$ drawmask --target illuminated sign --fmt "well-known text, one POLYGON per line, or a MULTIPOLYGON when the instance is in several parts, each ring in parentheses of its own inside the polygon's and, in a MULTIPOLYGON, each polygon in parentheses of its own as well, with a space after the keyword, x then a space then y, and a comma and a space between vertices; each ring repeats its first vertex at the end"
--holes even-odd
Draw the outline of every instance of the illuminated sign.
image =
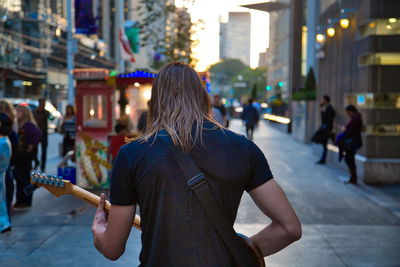
POLYGON ((123 74, 118 75, 118 78, 155 78, 157 75, 153 73, 137 70, 137 71, 129 73, 123 74))
POLYGON ((98 68, 90 68, 86 69, 74 69, 73 72, 74 78, 77 80, 106 80, 108 77, 109 71, 108 69, 98 68))

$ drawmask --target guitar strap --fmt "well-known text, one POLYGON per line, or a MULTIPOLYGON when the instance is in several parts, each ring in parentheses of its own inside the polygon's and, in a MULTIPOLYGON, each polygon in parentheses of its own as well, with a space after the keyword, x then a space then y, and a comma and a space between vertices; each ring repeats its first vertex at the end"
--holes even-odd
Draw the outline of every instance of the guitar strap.
POLYGON ((185 176, 187 180, 187 184, 197 198, 205 212, 214 226, 216 230, 235 260, 239 267, 259 266, 258 261, 254 253, 243 240, 237 235, 222 209, 214 197, 212 192, 203 173, 198 168, 190 154, 182 151, 175 146, 169 136, 165 131, 161 131, 158 135, 161 140, 168 144, 182 172, 185 176))

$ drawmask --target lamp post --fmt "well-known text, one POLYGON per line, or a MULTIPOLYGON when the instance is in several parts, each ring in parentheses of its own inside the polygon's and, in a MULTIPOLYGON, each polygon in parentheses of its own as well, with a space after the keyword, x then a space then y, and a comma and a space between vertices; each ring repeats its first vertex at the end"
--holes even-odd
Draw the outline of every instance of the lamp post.
POLYGON ((72 4, 72 0, 67 0, 67 20, 68 24, 67 29, 67 67, 68 87, 67 91, 68 99, 68 103, 74 105, 75 99, 75 92, 73 75, 74 63, 74 56, 76 52, 76 44, 74 41, 73 36, 74 22, 74 18, 73 14, 74 12, 74 8, 72 4))

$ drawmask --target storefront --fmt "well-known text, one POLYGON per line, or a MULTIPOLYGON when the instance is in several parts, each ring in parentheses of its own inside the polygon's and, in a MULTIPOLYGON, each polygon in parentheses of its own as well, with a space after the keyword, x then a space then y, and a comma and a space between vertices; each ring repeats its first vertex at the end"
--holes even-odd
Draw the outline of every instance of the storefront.
POLYGON ((129 133, 133 135, 137 134, 136 129, 138 119, 141 113, 147 109, 147 102, 151 96, 151 85, 155 74, 137 71, 137 72, 110 77, 108 69, 75 69, 74 75, 77 82, 76 87, 77 131, 75 153, 76 151, 77 174, 76 181, 79 186, 86 188, 107 188, 109 185, 109 171, 111 167, 109 160, 108 153, 109 137, 114 135, 114 126, 122 121, 127 121, 129 133))

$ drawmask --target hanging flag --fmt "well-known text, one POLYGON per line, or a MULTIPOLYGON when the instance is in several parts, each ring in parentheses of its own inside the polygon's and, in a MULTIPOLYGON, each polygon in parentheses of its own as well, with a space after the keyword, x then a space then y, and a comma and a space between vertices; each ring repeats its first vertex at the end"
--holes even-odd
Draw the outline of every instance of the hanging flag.
POLYGON ((140 28, 138 27, 138 23, 134 21, 127 20, 126 22, 125 20, 125 29, 124 27, 125 32, 130 44, 132 52, 135 53, 139 53, 140 41, 140 28))
POLYGON ((135 60, 130 44, 128 39, 125 33, 124 29, 120 29, 119 34, 119 39, 121 55, 122 59, 127 61, 134 62, 135 62, 135 60))
POLYGON ((140 29, 136 27, 126 27, 125 29, 126 35, 128 39, 133 53, 139 53, 140 39, 140 29))

